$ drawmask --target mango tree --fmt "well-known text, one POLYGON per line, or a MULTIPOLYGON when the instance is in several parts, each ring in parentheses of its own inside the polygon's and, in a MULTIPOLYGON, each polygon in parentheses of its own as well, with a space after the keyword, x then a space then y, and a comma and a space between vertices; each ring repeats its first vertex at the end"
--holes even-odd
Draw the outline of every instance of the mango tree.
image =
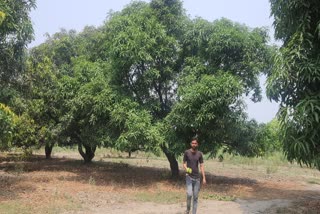
POLYGON ((272 14, 275 18, 274 24, 275 28, 275 38, 284 42, 274 59, 274 65, 268 77, 268 96, 275 101, 280 102, 279 117, 281 124, 282 141, 284 146, 284 151, 289 161, 296 161, 302 164, 320 169, 320 123, 319 119, 320 115, 320 40, 320 7, 319 2, 315 0, 305 1, 294 0, 289 2, 282 0, 270 0, 272 14))
POLYGON ((104 43, 102 47, 100 59, 108 61, 111 65, 110 73, 111 83, 117 92, 139 104, 140 108, 149 111, 152 117, 152 121, 164 136, 164 141, 159 145, 169 161, 173 177, 178 176, 179 170, 176 158, 186 147, 187 137, 196 134, 196 130, 201 130, 203 139, 206 139, 207 151, 214 151, 222 144, 234 143, 237 139, 232 139, 232 128, 227 132, 227 126, 236 129, 238 124, 245 119, 241 97, 243 93, 248 94, 253 91, 252 99, 258 102, 261 98, 258 77, 261 72, 268 71, 268 59, 270 52, 267 46, 267 35, 265 30, 260 28, 253 29, 224 19, 216 21, 212 23, 201 19, 190 20, 185 14, 180 1, 158 0, 149 3, 135 2, 125 8, 120 12, 112 14, 105 23, 104 30, 104 43))
POLYGON ((50 158, 54 144, 59 143, 61 130, 61 123, 60 118, 64 112, 63 105, 65 101, 62 97, 59 96, 59 81, 68 69, 70 66, 71 59, 76 55, 74 41, 76 36, 76 32, 71 30, 72 31, 61 30, 60 32, 56 33, 52 36, 48 36, 47 40, 43 43, 31 49, 29 52, 26 69, 24 76, 23 86, 24 90, 24 101, 28 107, 24 111, 28 113, 38 127, 36 130, 37 134, 37 147, 45 146, 45 150, 46 158, 50 158))

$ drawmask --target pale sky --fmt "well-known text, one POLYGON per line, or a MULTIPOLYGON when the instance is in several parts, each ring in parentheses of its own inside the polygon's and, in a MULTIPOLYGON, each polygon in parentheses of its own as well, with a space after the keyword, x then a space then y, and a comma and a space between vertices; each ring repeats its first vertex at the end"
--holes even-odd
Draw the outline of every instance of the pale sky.
MULTIPOLYGON (((37 8, 31 12, 31 17, 33 24, 35 35, 35 41, 30 44, 29 48, 38 45, 45 41, 46 37, 44 36, 47 32, 51 35, 57 32, 62 28, 69 30, 74 29, 78 32, 82 30, 87 25, 101 26, 107 15, 110 10, 119 11, 132 0, 37 0, 37 8)), ((274 43, 273 36, 272 18, 270 18, 270 5, 268 0, 183 0, 186 11, 192 18, 198 16, 211 21, 224 17, 229 19, 246 25, 250 27, 268 27, 270 31, 271 42, 274 43)), ((262 102, 255 104, 247 99, 247 103, 248 107, 247 111, 250 118, 255 119, 259 122, 269 122, 274 118, 278 109, 278 104, 269 101, 263 93, 263 98, 262 102)), ((265 77, 261 77, 261 84, 264 94, 265 90, 264 84, 265 82, 265 77)))

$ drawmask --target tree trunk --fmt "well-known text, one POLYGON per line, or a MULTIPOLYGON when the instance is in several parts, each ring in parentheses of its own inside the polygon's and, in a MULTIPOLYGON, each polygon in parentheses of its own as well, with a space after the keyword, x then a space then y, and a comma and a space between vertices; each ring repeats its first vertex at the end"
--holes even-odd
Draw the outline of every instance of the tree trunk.
POLYGON ((45 147, 45 151, 46 159, 50 159, 51 157, 52 150, 54 145, 52 144, 46 144, 45 147))
POLYGON ((168 151, 168 149, 164 146, 163 145, 162 149, 166 156, 170 164, 171 173, 171 177, 175 179, 177 179, 179 176, 179 170, 178 163, 176 159, 175 155, 168 151))
POLYGON ((80 142, 78 145, 78 150, 80 154, 83 158, 84 159, 84 163, 90 163, 94 157, 95 155, 96 146, 94 146, 82 145, 80 142), (85 148, 85 152, 83 151, 83 147, 85 148))

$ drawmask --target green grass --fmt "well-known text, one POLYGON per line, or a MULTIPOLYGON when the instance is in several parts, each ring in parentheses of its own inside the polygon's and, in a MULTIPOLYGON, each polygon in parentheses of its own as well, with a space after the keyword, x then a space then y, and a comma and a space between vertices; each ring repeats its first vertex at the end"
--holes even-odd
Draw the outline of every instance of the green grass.
POLYGON ((173 204, 177 203, 182 202, 185 200, 185 195, 180 192, 164 191, 157 191, 155 192, 140 192, 135 194, 134 198, 136 201, 145 202, 151 202, 163 204, 173 204))
POLYGON ((44 213, 49 214, 59 214, 65 211, 68 211, 73 210, 71 211, 81 210, 81 206, 80 204, 75 202, 69 197, 65 197, 64 202, 62 203, 53 201, 52 203, 48 204, 43 204, 43 206, 39 207, 35 207, 28 203, 25 203, 18 200, 0 203, 0 214, 22 214, 20 213, 27 214, 40 214, 44 213))
POLYGON ((274 164, 266 166, 266 173, 269 174, 273 174, 277 172, 278 170, 278 166, 276 165, 272 165, 274 164))
POLYGON ((89 184, 95 186, 96 185, 96 181, 95 180, 91 175, 88 181, 89 184))
POLYGON ((307 183, 320 185, 320 179, 315 178, 311 178, 307 180, 307 183))
MULTIPOLYGON (((54 155, 58 153, 66 153, 75 152, 79 153, 78 152, 77 146, 67 147, 62 147, 54 146, 52 150, 52 155, 54 155)), ((34 151, 38 152, 44 151, 44 148, 39 149, 41 150, 36 150, 34 151)))
POLYGON ((22 213, 26 214, 33 213, 33 211, 31 207, 26 206, 22 204, 18 201, 12 201, 8 202, 2 202, 0 205, 0 213, 3 214, 20 214, 22 213))
POLYGON ((227 201, 233 201, 237 198, 235 196, 223 195, 215 194, 208 192, 204 192, 201 196, 201 198, 209 200, 227 201))
POLYGON ((289 164, 284 155, 282 152, 274 152, 274 153, 261 157, 249 157, 237 156, 228 154, 224 154, 223 156, 224 158, 223 160, 224 162, 236 165, 243 165, 252 166, 263 165, 268 166, 272 165, 283 166, 288 166, 289 164))

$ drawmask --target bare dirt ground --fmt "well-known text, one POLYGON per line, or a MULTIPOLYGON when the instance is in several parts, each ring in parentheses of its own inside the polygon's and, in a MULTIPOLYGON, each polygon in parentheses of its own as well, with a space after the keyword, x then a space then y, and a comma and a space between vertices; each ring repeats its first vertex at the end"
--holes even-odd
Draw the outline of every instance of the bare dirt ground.
MULTIPOLYGON (((104 213, 117 214, 171 214, 183 213, 185 209, 185 186, 183 176, 178 180, 170 180, 166 160, 155 160, 143 158, 113 158, 105 157, 91 164, 84 165, 78 156, 57 155, 50 160, 46 160, 42 155, 34 156, 30 159, 21 161, 14 155, 0 155, 0 213, 31 213, 100 214, 104 213)), ((241 165, 237 166, 221 163, 213 160, 206 162, 208 184, 202 187, 199 200, 198 213, 203 214, 220 213, 224 214, 251 213, 320 213, 320 186, 317 182, 310 182, 310 179, 320 178, 320 173, 316 170, 283 167, 279 167, 276 172, 270 174, 256 166, 250 167, 241 165)))

